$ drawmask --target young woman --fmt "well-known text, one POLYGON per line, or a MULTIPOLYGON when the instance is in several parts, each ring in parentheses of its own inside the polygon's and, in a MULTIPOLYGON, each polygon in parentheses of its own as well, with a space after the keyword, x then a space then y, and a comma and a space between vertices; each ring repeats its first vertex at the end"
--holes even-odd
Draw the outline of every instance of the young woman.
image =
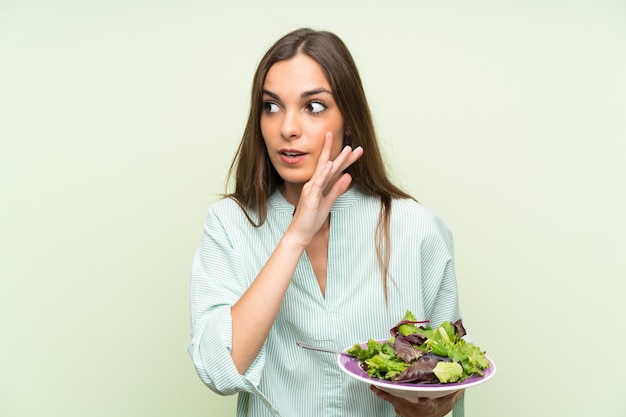
POLYGON ((255 72, 248 122, 231 169, 235 182, 235 191, 210 207, 204 226, 204 235, 194 260, 192 274, 192 339, 188 349, 201 379, 214 391, 223 395, 239 393, 237 416, 343 416, 409 416, 432 417, 445 415, 454 407, 455 417, 462 416, 462 391, 440 399, 413 403, 390 395, 346 376, 336 365, 336 355, 299 348, 296 340, 339 349, 373 338, 385 338, 407 309, 436 326, 444 321, 460 319, 451 234, 442 221, 389 181, 377 142, 369 108, 357 69, 346 46, 335 34, 302 28, 286 35, 269 49, 255 72))

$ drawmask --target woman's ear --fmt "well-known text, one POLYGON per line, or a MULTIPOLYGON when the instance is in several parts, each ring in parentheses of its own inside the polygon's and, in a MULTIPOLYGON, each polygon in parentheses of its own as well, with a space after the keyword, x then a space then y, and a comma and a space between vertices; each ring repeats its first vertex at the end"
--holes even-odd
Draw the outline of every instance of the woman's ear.
POLYGON ((343 141, 344 146, 347 145, 351 145, 351 131, 349 128, 345 128, 344 132, 344 136, 343 141))

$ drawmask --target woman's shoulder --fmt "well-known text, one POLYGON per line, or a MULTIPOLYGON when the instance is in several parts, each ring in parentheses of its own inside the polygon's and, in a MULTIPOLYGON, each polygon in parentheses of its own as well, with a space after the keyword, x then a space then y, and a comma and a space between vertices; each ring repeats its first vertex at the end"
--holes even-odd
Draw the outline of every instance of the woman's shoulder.
POLYGON ((447 225, 437 213, 418 202, 412 199, 394 199, 392 209, 392 218, 394 222, 402 227, 419 226, 420 229, 427 232, 429 231, 438 234, 442 233, 448 235, 450 231, 447 225))
POLYGON ((405 216, 420 217, 427 219, 437 219, 439 218, 437 214, 417 201, 413 199, 407 198, 396 198, 392 200, 393 202, 392 210, 402 214, 405 216))
POLYGON ((224 196, 209 206, 207 219, 212 219, 221 222, 235 223, 244 220, 248 223, 248 216, 255 217, 255 214, 249 209, 244 209, 242 205, 235 199, 229 196, 224 196))
POLYGON ((228 196, 221 196, 218 200, 214 201, 209 207, 209 212, 217 214, 226 213, 231 213, 237 208, 241 210, 240 206, 236 200, 228 196))

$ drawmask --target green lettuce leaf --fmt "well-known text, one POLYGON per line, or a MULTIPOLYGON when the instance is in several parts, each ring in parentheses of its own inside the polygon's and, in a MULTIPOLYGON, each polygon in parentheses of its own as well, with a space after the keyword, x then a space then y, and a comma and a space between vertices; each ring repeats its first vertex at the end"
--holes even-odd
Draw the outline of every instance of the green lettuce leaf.
POLYGON ((392 356, 382 353, 381 353, 369 359, 365 360, 367 367, 367 372, 370 377, 375 377, 381 379, 386 379, 390 380, 411 365, 394 355, 392 356))
POLYGON ((442 362, 438 362, 433 371, 433 372, 441 383, 449 383, 458 381, 462 379, 464 375, 464 371, 462 366, 455 362, 442 362))

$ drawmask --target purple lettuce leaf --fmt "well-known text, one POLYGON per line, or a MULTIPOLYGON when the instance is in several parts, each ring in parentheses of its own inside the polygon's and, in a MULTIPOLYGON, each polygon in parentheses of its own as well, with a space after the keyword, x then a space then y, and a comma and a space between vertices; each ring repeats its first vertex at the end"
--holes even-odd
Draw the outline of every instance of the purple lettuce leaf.
POLYGON ((451 362, 450 358, 440 356, 429 353, 427 353, 411 364, 412 365, 393 378, 393 382, 398 382, 405 383, 409 382, 414 383, 440 383, 433 371, 439 362, 451 362))
MULTIPOLYGON (((416 360, 425 353, 421 350, 416 348, 410 339, 415 339, 401 336, 396 336, 393 345, 394 350, 396 355, 403 360, 408 363, 410 363, 416 360)), ((421 344, 420 342, 415 344, 421 344)))
POLYGON ((462 323, 462 320, 460 319, 453 323, 453 324, 455 328, 455 331, 459 339, 466 335, 467 334, 465 329, 462 323))

